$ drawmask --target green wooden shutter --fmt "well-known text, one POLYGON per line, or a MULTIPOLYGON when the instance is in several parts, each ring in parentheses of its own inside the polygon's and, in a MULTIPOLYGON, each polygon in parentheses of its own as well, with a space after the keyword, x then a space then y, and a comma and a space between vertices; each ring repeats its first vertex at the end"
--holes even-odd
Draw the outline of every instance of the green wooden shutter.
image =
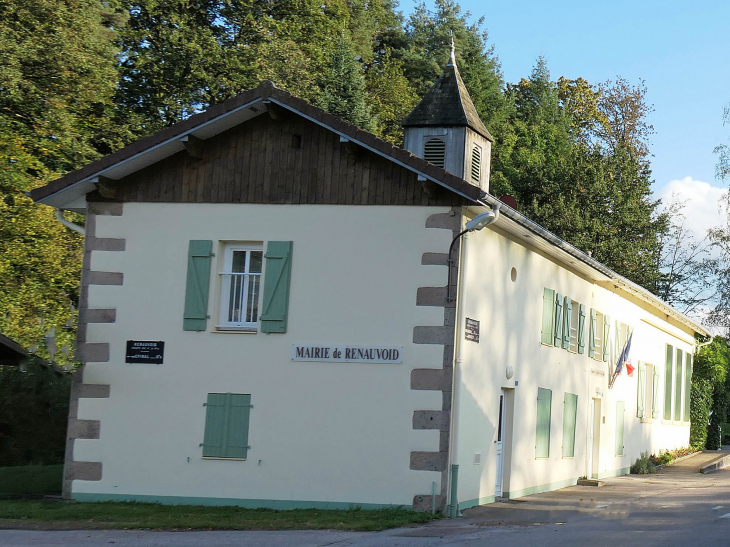
POLYGON ((570 297, 565 296, 564 301, 564 309, 563 313, 564 317, 563 326, 563 334, 562 345, 563 349, 568 349, 570 345, 570 336, 572 317, 572 301, 570 297))
POLYGON ((586 309, 584 304, 580 304, 579 309, 579 319, 577 335, 577 347, 579 355, 585 353, 585 329, 586 309))
POLYGON ((673 367, 673 347, 667 344, 666 349, 665 380, 664 407, 663 420, 672 420, 671 410, 672 400, 672 389, 673 367))
POLYGON ((604 362, 608 361, 609 355, 609 347, 610 325, 610 316, 604 314, 603 321, 602 358, 604 362))
POLYGON ((247 458, 249 425, 251 402, 251 394, 212 393, 207 396, 206 409, 206 418, 203 445, 203 457, 230 458, 243 459, 247 458))
POLYGON ((682 416, 681 408, 682 406, 682 381, 683 373, 682 369, 683 365, 683 352, 680 348, 676 350, 675 373, 675 394, 674 421, 680 421, 682 416))
POLYGON ((589 358, 595 358, 596 346, 597 324, 597 311, 594 309, 590 309, 590 326, 589 341, 589 358))
POLYGON ((246 459, 247 455, 250 412, 251 404, 251 394, 227 394, 229 399, 226 457, 231 458, 246 459))
POLYGON ((685 422, 690 421, 690 403, 691 389, 692 367, 692 355, 686 352, 685 357, 685 379, 684 386, 685 384, 684 403, 684 410, 683 419, 685 422))
POLYGON ((560 347, 562 342, 562 306, 563 308, 562 296, 558 293, 556 293, 555 304, 554 334, 553 342, 555 347, 560 347))
POLYGON ((544 288, 543 299, 542 325, 541 338, 541 343, 549 345, 552 345, 553 339, 554 304, 555 298, 555 291, 550 289, 544 288))
POLYGON ((616 409, 616 427, 615 450, 615 455, 620 456, 624 456, 624 413, 625 403, 622 401, 618 401, 616 409))
POLYGON ((653 366, 653 374, 652 407, 652 418, 655 419, 659 417, 659 393, 660 375, 658 366, 653 366))
POLYGON ((224 457, 224 448, 225 444, 227 423, 226 394, 222 393, 211 393, 207 395, 206 410, 206 415, 202 457, 224 457))
POLYGON ((645 418, 645 409, 646 381, 646 365, 643 363, 638 363, 638 374, 637 397, 637 418, 645 418))
POLYGON ((292 253, 293 241, 270 241, 267 246, 266 259, 266 265, 261 322, 261 331, 268 333, 285 333, 287 329, 287 322, 292 264, 292 253))
POLYGON ((569 393, 564 394, 563 436, 562 455, 564 458, 569 457, 574 457, 575 437, 577 406, 577 395, 569 393))
POLYGON ((184 313, 183 329, 189 331, 206 331, 211 264, 212 260, 212 240, 190 240, 189 245, 187 276, 184 313))
POLYGON ((549 458, 550 438, 551 404, 552 391, 547 389, 538 388, 537 411, 536 451, 536 458, 549 458))

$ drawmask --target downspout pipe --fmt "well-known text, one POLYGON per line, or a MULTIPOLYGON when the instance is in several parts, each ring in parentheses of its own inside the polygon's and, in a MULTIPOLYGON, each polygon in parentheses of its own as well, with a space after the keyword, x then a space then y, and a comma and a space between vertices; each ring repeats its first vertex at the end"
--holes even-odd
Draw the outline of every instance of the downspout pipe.
POLYGON ((59 222, 66 227, 79 233, 85 236, 85 228, 69 221, 63 216, 63 209, 56 209, 56 217, 59 222))

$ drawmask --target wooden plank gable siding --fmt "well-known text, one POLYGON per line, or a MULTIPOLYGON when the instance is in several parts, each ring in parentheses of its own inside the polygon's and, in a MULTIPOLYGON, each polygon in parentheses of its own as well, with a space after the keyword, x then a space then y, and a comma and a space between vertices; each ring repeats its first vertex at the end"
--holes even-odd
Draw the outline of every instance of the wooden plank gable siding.
POLYGON ((340 142, 339 135, 302 117, 293 114, 282 120, 273 120, 267 115, 261 115, 206 141, 203 159, 195 159, 183 151, 118 181, 118 200, 130 202, 247 203, 449 206, 469 204, 468 200, 431 182, 418 182, 416 174, 378 155, 356 145, 340 142))

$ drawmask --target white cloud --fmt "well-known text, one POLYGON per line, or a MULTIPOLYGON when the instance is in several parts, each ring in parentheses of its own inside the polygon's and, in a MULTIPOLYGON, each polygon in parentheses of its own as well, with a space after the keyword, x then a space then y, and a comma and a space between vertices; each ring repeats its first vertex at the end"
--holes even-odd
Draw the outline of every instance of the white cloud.
POLYGON ((720 199, 727 192, 726 188, 713 186, 706 182, 696 180, 689 176, 682 179, 673 180, 660 189, 656 197, 662 198, 662 206, 667 208, 674 198, 684 204, 683 213, 686 218, 686 226, 694 232, 700 238, 704 237, 708 229, 714 227, 726 224, 726 208, 723 201, 721 206, 720 199))

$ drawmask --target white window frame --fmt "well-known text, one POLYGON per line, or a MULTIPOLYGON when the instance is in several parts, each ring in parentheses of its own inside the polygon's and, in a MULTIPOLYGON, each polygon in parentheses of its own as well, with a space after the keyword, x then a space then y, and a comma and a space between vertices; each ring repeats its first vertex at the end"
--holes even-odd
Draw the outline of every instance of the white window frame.
POLYGON ((258 328, 258 321, 260 317, 260 303, 262 286, 263 258, 263 244, 241 244, 227 243, 224 249, 223 271, 219 272, 220 286, 220 308, 218 330, 227 330, 251 332, 256 332, 258 328), (255 280, 258 284, 253 300, 249 302, 246 296, 246 306, 241 313, 244 320, 249 312, 249 304, 255 303, 256 314, 255 321, 229 321, 231 289, 231 280, 234 275, 241 278, 241 299, 249 293, 249 284, 255 280), (234 251, 245 251, 247 254, 246 258, 245 271, 240 273, 231 271, 234 251), (256 273, 250 273, 251 255, 252 251, 262 252, 262 272, 256 273))
POLYGON ((594 343, 595 347, 594 360, 599 362, 603 362, 603 341, 604 327, 605 315, 598 311, 596 313, 596 328, 594 333, 594 343))
POLYGON ((580 319, 580 303, 571 299, 572 305, 571 321, 570 326, 569 339, 570 339, 568 351, 572 353, 578 353, 578 334, 580 319))

